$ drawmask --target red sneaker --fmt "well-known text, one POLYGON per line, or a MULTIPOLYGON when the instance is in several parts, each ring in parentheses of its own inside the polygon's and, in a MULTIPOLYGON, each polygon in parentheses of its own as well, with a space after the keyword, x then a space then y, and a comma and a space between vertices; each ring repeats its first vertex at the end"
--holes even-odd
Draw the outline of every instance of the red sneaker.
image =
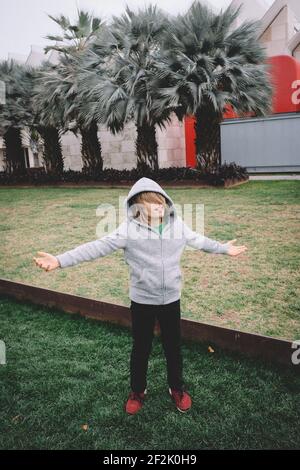
POLYGON ((192 403, 191 396, 185 391, 177 390, 169 388, 169 393, 175 403, 176 407, 180 412, 184 412, 188 411, 191 407, 192 403))
POLYGON ((147 393, 147 389, 145 389, 145 391, 140 393, 138 392, 131 391, 127 400, 125 407, 126 412, 129 414, 134 414, 138 412, 142 407, 147 393))

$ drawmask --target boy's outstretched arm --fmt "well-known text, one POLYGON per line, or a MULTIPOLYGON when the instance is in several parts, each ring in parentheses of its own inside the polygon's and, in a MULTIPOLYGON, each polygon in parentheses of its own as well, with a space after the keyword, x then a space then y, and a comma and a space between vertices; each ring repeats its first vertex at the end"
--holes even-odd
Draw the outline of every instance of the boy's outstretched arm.
POLYGON ((180 218, 182 225, 182 233, 186 240, 187 245, 194 247, 194 248, 202 250, 206 252, 221 254, 227 254, 233 256, 235 256, 247 250, 247 246, 233 246, 233 244, 236 240, 236 239, 229 241, 225 243, 218 242, 217 240, 211 239, 194 231, 186 224, 180 218))
MULTIPOLYGON (((105 256, 113 252, 118 249, 125 248, 127 240, 127 226, 126 222, 122 222, 111 234, 106 235, 99 239, 79 245, 75 248, 60 254, 55 255, 51 255, 42 252, 38 252, 44 254, 44 258, 49 257, 49 262, 54 258, 57 262, 57 267, 65 268, 71 266, 73 266, 85 261, 90 261, 96 259, 96 258, 105 256)), ((47 259, 46 262, 41 258, 34 258, 36 264, 48 270, 55 269, 53 268, 47 269, 47 259)))

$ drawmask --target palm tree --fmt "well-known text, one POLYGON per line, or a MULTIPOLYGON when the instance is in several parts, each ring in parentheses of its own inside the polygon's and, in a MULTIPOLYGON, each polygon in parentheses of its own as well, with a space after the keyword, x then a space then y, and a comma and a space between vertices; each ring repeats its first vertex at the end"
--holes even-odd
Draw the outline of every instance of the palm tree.
POLYGON ((5 60, 0 63, 0 79, 5 85, 5 99, 3 103, 0 103, 0 131, 5 144, 5 162, 6 166, 5 171, 9 173, 21 173, 25 171, 25 167, 24 150, 22 144, 22 136, 21 132, 24 127, 30 124, 33 118, 30 105, 30 88, 32 83, 31 76, 31 68, 18 64, 12 60, 5 60))
POLYGON ((98 121, 105 123, 110 131, 115 134, 123 129, 125 124, 132 120, 135 122, 137 133, 136 144, 137 168, 142 171, 150 168, 154 170, 158 169, 158 152, 155 126, 164 127, 166 123, 171 122, 171 110, 161 108, 154 102, 150 85, 154 71, 154 65, 155 57, 160 46, 160 38, 169 20, 165 14, 154 6, 150 5, 143 10, 133 11, 127 6, 124 14, 119 17, 113 16, 113 21, 109 28, 105 28, 91 47, 92 51, 83 58, 83 71, 80 75, 80 79, 90 91, 88 96, 90 101, 94 103, 93 107, 98 121), (99 55, 99 64, 97 64, 97 55, 99 55), (107 60, 102 60, 106 54, 107 60))
POLYGON ((41 72, 39 90, 36 86, 36 103, 41 110, 39 118, 47 122, 52 118, 61 131, 61 135, 70 130, 76 135, 80 131, 82 139, 81 142, 81 155, 83 163, 83 172, 93 175, 101 173, 103 166, 103 160, 101 154, 101 146, 98 137, 98 127, 96 121, 92 119, 89 123, 83 117, 83 108, 88 110, 89 115, 92 116, 92 109, 85 97, 86 90, 80 88, 78 81, 78 57, 70 56, 61 57, 59 65, 46 67, 41 72))
POLYGON ((50 97, 48 103, 48 112, 51 112, 51 107, 55 99, 56 105, 61 107, 63 124, 66 131, 70 129, 76 136, 79 129, 82 138, 81 147, 81 154, 83 162, 83 172, 89 173, 94 175, 100 173, 103 168, 103 161, 101 153, 101 146, 98 136, 98 129, 97 122, 91 117, 91 109, 86 99, 86 94, 84 89, 80 89, 78 79, 78 62, 81 56, 85 54, 92 43, 103 26, 100 19, 82 10, 78 10, 78 18, 76 24, 72 24, 70 20, 63 15, 56 17, 49 15, 60 27, 62 31, 62 36, 47 36, 48 39, 62 43, 45 47, 45 52, 52 49, 60 52, 60 62, 56 68, 56 73, 48 74, 47 81, 47 92, 50 97), (84 118, 81 111, 83 106, 88 109, 89 119, 88 123, 84 118))
POLYGON ((40 68, 35 70, 32 91, 32 104, 34 112, 34 119, 33 126, 39 133, 43 140, 43 158, 47 173, 59 176, 64 172, 64 158, 62 152, 61 141, 62 129, 64 125, 63 112, 63 107, 61 103, 60 98, 56 96, 51 88, 52 77, 56 75, 56 67, 46 62, 40 68))
POLYGON ((173 109, 180 120, 186 115, 194 115, 195 121, 197 167, 205 171, 215 172, 221 163, 220 140, 220 124, 227 106, 231 105, 234 111, 243 117, 252 112, 258 116, 267 114, 271 109, 272 86, 265 61, 266 55, 264 48, 259 44, 257 35, 258 21, 247 21, 235 29, 229 30, 241 7, 234 10, 231 6, 215 15, 208 7, 195 0, 184 16, 179 14, 166 30, 162 44, 162 50, 156 63, 157 71, 153 85, 162 106, 173 109))
POLYGON ((55 42, 55 45, 50 45, 45 48, 45 54, 50 50, 55 50, 62 54, 67 55, 81 51, 85 51, 90 44, 95 38, 101 29, 102 25, 101 19, 92 15, 88 12, 83 10, 77 9, 77 22, 74 24, 71 23, 70 19, 62 15, 55 17, 51 15, 47 15, 61 28, 62 34, 57 36, 47 35, 45 38, 55 42))

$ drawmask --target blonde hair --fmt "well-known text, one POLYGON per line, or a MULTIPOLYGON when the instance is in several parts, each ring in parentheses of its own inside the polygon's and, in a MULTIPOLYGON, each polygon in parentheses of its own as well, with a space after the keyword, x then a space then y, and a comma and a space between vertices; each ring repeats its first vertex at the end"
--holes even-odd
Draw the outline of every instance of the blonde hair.
POLYGON ((166 211, 169 207, 165 197, 161 194, 157 192, 149 191, 144 191, 139 193, 130 200, 130 205, 134 204, 133 211, 133 217, 138 218, 143 222, 150 225, 151 221, 151 214, 148 213, 144 202, 155 204, 163 204, 166 211))

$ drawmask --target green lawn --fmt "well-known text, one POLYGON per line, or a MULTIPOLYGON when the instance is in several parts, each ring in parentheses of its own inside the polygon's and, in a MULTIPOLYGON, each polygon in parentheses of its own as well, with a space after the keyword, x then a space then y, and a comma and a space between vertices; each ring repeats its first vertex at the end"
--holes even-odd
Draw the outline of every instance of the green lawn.
POLYGON ((129 389, 129 359, 131 348, 131 330, 106 323, 102 323, 50 309, 18 302, 2 296, 0 300, 1 339, 5 341, 7 349, 7 365, 0 365, 0 449, 158 449, 162 450, 179 449, 235 448, 239 449, 286 448, 300 448, 299 426, 300 414, 300 376, 291 370, 244 358, 217 350, 212 354, 208 352, 206 345, 183 341, 184 377, 193 400, 193 407, 185 415, 177 411, 167 392, 166 366, 160 338, 155 336, 148 371, 148 398, 142 410, 135 416, 128 416, 123 408, 129 389))
MULTIPOLYGON (((237 238, 237 244, 245 244, 249 250, 238 257, 208 254, 202 251, 186 250, 182 258, 183 285, 182 298, 182 309, 184 317, 248 331, 295 340, 300 338, 300 270, 299 217, 300 181, 252 181, 230 189, 174 189, 166 189, 176 204, 199 203, 205 206, 205 235, 221 241, 237 238)), ((119 195, 125 197, 128 193, 128 188, 48 188, 22 188, 24 189, 0 188, 1 231, 0 262, 0 276, 17 281, 128 306, 129 273, 121 249, 109 256, 68 268, 47 273, 36 267, 32 259, 40 251, 59 254, 80 244, 97 238, 96 227, 100 219, 96 214, 96 207, 102 203, 111 203, 118 207, 119 195)))

